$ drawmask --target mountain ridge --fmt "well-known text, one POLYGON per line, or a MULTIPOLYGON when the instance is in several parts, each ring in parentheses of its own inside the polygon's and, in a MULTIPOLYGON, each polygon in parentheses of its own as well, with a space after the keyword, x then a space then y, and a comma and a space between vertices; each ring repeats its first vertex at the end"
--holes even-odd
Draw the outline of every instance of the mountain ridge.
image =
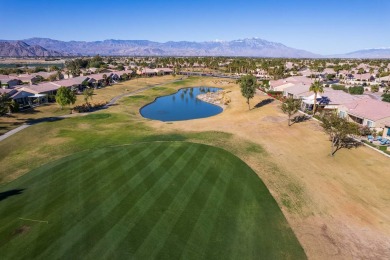
POLYGON ((33 45, 28 44, 23 41, 0 41, 0 56, 3 57, 43 57, 68 56, 68 54, 47 49, 35 44, 33 45))
POLYGON ((358 59, 369 58, 376 59, 385 58, 390 58, 390 48, 375 48, 359 50, 343 54, 328 55, 324 56, 303 50, 289 47, 281 43, 273 42, 258 38, 249 38, 226 41, 219 40, 198 42, 194 41, 173 41, 159 42, 147 40, 132 40, 108 39, 97 41, 63 41, 47 38, 34 37, 22 40, 0 40, 0 56, 32 57, 69 56, 89 56, 99 54, 105 56, 213 56, 227 56, 238 57, 242 56, 251 57, 290 58, 354 58, 358 59), (12 43, 14 47, 9 45, 5 46, 5 43, 12 43))
POLYGON ((280 43, 272 42, 257 38, 240 39, 231 41, 206 41, 202 42, 188 41, 176 41, 158 42, 146 40, 126 40, 108 39, 101 41, 61 41, 48 38, 31 38, 22 40, 28 44, 40 45, 45 48, 60 52, 64 52, 73 54, 92 55, 100 54, 101 55, 124 55, 150 56, 154 55, 159 56, 238 56, 261 57, 275 57, 298 58, 317 58, 322 56, 310 52, 289 47, 280 43))

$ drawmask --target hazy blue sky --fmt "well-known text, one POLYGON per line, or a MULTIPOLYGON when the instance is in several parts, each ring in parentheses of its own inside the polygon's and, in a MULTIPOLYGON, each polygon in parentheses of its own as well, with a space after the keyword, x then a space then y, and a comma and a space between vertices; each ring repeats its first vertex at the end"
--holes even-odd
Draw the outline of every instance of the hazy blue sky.
POLYGON ((110 39, 144 39, 162 42, 172 40, 200 41, 223 40, 257 37, 272 41, 280 42, 288 46, 306 50, 321 54, 337 54, 367 48, 390 47, 390 0, 295 0, 221 1, 206 0, 178 1, 106 0, 0 0, 0 39, 23 39, 33 37, 47 37, 60 40, 84 40, 88 41, 110 39))

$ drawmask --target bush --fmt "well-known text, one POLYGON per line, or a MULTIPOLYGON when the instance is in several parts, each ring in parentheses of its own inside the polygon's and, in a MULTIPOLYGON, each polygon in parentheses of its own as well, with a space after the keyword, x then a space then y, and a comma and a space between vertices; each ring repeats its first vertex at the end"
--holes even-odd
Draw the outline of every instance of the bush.
POLYGON ((379 86, 377 85, 372 85, 371 88, 371 92, 373 92, 374 93, 379 91, 379 86))
POLYGON ((348 92, 348 91, 345 86, 346 85, 342 85, 334 84, 333 86, 332 84, 332 89, 337 90, 342 90, 346 92, 348 92))
POLYGON ((360 86, 356 86, 354 87, 350 87, 348 90, 349 93, 353 95, 360 95, 364 93, 364 87, 360 86))
POLYGON ((271 91, 271 90, 267 92, 268 95, 276 99, 280 100, 283 96, 283 92, 281 91, 271 91))
POLYGON ((93 110, 99 109, 105 106, 108 102, 94 102, 94 103, 78 105, 73 108, 73 112, 78 113, 82 113, 89 112, 93 110))
POLYGON ((382 101, 386 102, 390 102, 390 93, 388 94, 383 94, 382 97, 382 101))

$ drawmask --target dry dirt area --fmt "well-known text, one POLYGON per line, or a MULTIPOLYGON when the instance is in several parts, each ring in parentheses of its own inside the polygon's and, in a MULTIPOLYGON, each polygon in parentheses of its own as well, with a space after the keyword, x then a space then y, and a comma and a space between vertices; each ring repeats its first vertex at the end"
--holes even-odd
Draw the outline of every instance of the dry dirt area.
MULTIPOLYGON (((222 114, 212 117, 203 119, 170 123, 150 121, 150 125, 167 132, 178 130, 193 131, 223 131, 259 144, 266 149, 268 156, 275 166, 262 164, 261 158, 245 160, 257 172, 279 204, 310 259, 390 259, 390 159, 365 147, 338 151, 335 157, 329 157, 330 143, 318 123, 312 120, 287 126, 287 117, 280 112, 278 101, 267 101, 268 97, 260 93, 250 102, 253 108, 249 111, 244 99, 241 95, 238 86, 232 84, 225 87, 233 91, 229 93, 231 102, 222 114), (280 171, 272 171, 272 167, 277 167, 280 171)), ((216 86, 211 79, 208 85, 216 86)))

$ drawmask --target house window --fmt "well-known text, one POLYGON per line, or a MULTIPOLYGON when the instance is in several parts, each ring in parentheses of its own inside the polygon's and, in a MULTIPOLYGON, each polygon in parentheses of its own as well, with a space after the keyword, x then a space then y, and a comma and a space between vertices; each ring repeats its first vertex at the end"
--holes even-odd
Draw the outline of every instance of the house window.
POLYGON ((373 127, 373 122, 369 120, 367 120, 367 126, 369 127, 373 127))

